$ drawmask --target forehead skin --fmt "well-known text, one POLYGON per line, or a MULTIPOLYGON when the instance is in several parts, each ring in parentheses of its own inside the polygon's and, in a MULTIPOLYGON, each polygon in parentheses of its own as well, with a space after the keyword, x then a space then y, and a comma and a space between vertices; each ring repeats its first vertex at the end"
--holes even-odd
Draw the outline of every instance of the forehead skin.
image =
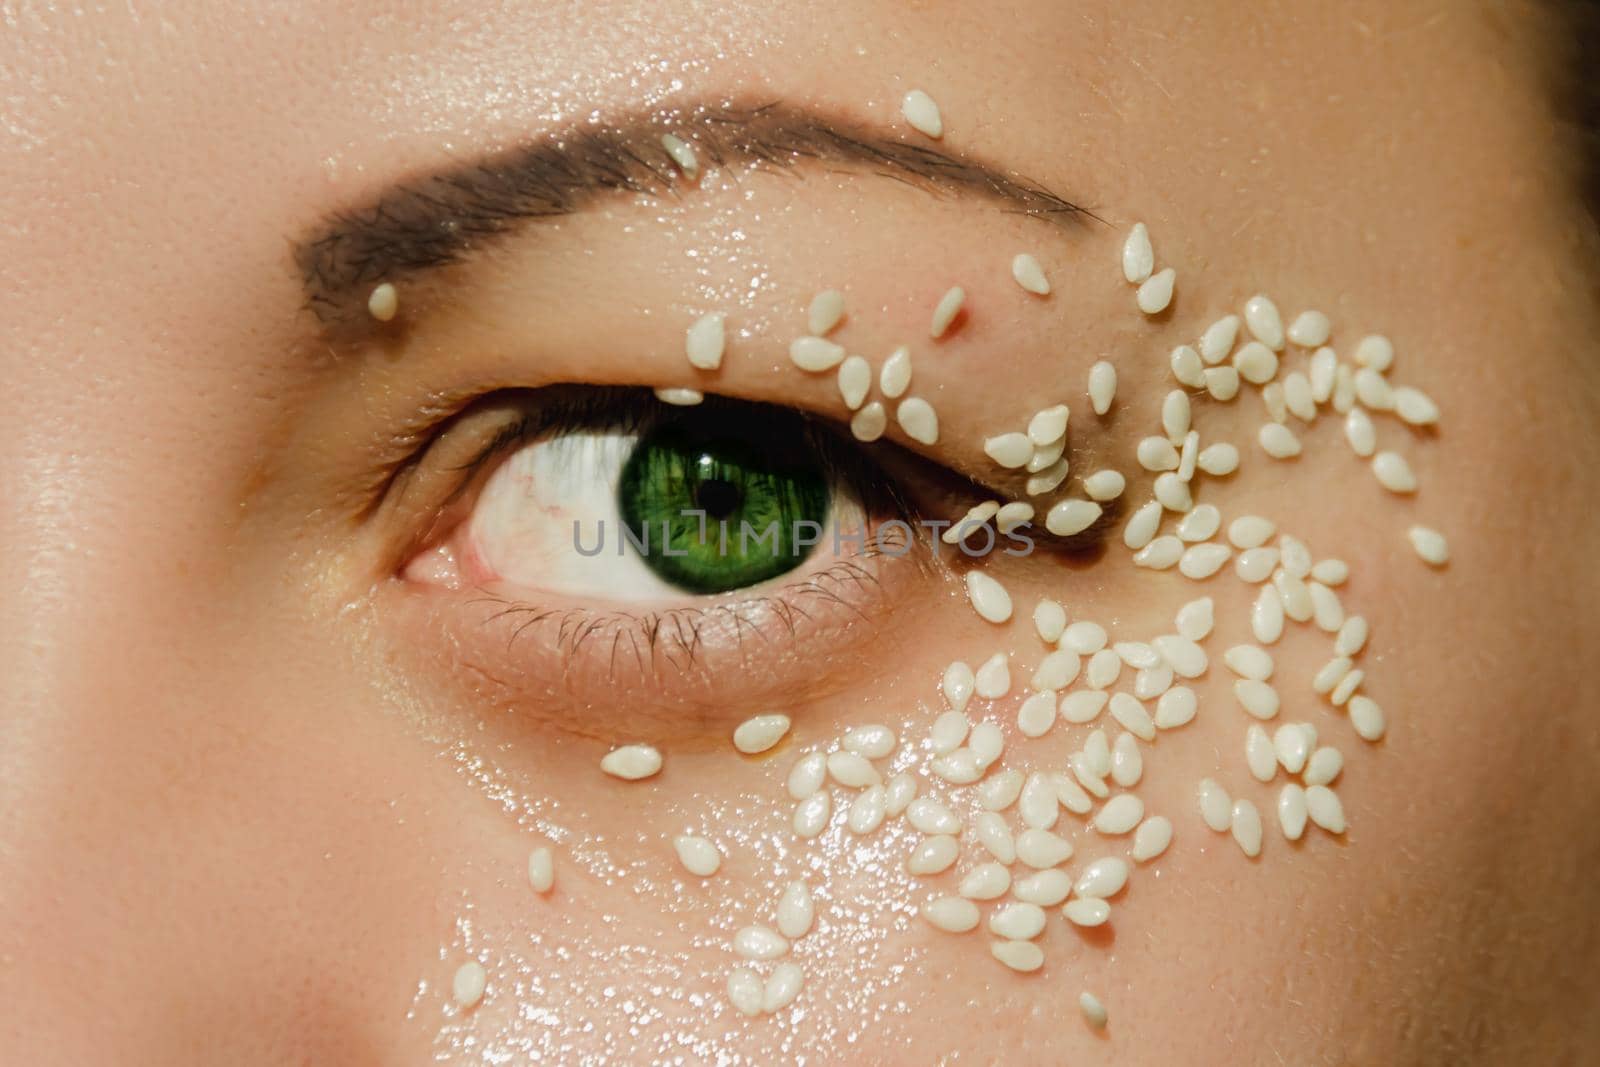
MULTIPOLYGON (((8 6, 0 67, 0 356, 10 388, 0 421, 0 988, 6 1045, 21 1062, 421 1062, 437 1052, 475 1059, 488 1048, 620 1054, 630 1033, 691 1035, 696 1057, 761 1053, 769 1034, 826 1059, 926 1062, 957 1048, 974 1061, 1411 1063, 1557 1062, 1593 1049, 1597 764, 1593 536, 1594 278, 1539 69, 1532 13, 1456 4, 1039 3, 1010 5, 586 3, 558 4, 8 6), (1170 860, 1126 907, 1116 942, 1080 949, 1060 986, 993 978, 977 942, 921 944, 919 968, 862 996, 824 996, 813 1018, 778 1032, 720 1017, 711 1033, 690 1001, 631 981, 625 956, 541 959, 541 918, 517 876, 530 839, 506 813, 552 769, 524 751, 499 763, 472 746, 478 707, 416 709, 371 650, 390 639, 382 615, 323 610, 343 547, 251 510, 267 452, 310 389, 290 240, 326 212, 360 202, 400 176, 580 121, 592 112, 709 97, 774 98, 890 122, 912 86, 940 100, 951 142, 1041 180, 1109 221, 1058 255, 1063 278, 1114 272, 1119 230, 1143 219, 1181 278, 1171 329, 1109 318, 1088 297, 1069 352, 1042 346, 974 395, 995 426, 1026 416, 1038 381, 1080 379, 1097 352, 1149 351, 1151 368, 1126 367, 1127 389, 1155 394, 1163 352, 1256 290, 1395 339, 1404 379, 1427 388, 1447 414, 1438 438, 1415 452, 1432 522, 1452 536, 1452 567, 1428 573, 1395 544, 1410 511, 1376 494, 1358 465, 1310 459, 1281 481, 1242 482, 1214 499, 1225 510, 1279 513, 1369 574, 1364 609, 1381 627, 1392 732, 1346 800, 1359 835, 1250 867, 1195 829, 1189 785, 1240 732, 1195 733, 1177 774, 1150 785, 1181 829, 1170 860), (440 994, 464 944, 531 961, 517 991, 485 1006, 477 1030, 447 1024, 440 994), (1097 988, 1116 1011, 1109 1036, 1090 1038, 1072 1008, 1079 988, 1097 988), (608 982, 659 1014, 611 1005, 608 982)), ((954 605, 935 616, 888 686, 920 696, 945 662, 993 639, 954 605)), ((1082 600, 1137 627, 1164 626, 1172 598, 1147 597, 1123 560, 1082 578, 1082 600)), ((587 921, 648 946, 653 927, 616 883, 574 875, 587 921)), ((634 819, 613 790, 583 794, 598 826, 634 819)), ((872 946, 835 939, 840 987, 872 946)), ((1234 439, 1246 446, 1259 415, 1239 411, 1234 439)), ((721 950, 694 945, 707 973, 726 966, 721 950)), ((809 262, 799 253, 787 272, 803 288, 809 262)))

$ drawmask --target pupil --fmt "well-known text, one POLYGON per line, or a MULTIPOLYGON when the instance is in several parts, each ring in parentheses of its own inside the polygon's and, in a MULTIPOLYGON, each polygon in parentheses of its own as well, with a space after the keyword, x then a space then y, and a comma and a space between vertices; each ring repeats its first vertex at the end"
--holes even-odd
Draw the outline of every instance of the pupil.
POLYGON ((709 479, 700 483, 695 492, 695 497, 698 508, 705 511, 709 517, 720 520, 728 517, 737 509, 741 501, 741 494, 738 488, 725 479, 709 479))

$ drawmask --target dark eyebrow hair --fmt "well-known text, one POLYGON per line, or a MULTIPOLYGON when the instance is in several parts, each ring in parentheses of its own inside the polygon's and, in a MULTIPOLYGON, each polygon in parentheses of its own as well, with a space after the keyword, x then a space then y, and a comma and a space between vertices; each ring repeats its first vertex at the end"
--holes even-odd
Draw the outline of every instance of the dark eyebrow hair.
POLYGON ((1059 222, 1099 217, 1030 180, 926 144, 900 140, 858 120, 828 117, 777 103, 755 106, 717 105, 629 118, 617 123, 551 134, 544 139, 394 185, 365 205, 333 214, 293 248, 309 307, 325 322, 335 322, 363 309, 371 286, 460 261, 470 252, 528 221, 573 213, 598 196, 614 192, 674 194, 689 185, 660 140, 668 132, 689 143, 702 161, 720 167, 739 161, 788 168, 810 161, 855 166, 938 193, 983 196, 1022 214, 1059 222))

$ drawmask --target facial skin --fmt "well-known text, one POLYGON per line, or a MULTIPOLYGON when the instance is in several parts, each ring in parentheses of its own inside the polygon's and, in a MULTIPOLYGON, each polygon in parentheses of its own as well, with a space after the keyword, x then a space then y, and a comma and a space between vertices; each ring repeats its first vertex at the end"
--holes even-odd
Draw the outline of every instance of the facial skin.
MULTIPOLYGON (((1596 1048, 1597 694, 1586 670, 1593 646, 1594 330, 1590 250, 1544 87, 1536 16, 1453 4, 1249 4, 791 5, 578 4, 12 10, 0 58, 0 351, 10 389, 0 447, 0 1001, 15 1062, 424 1062, 427 1058, 924 1062, 1572 1063, 1596 1048), (1101 556, 990 560, 1020 608, 1005 630, 970 612, 956 567, 887 560, 858 602, 744 646, 721 634, 686 669, 563 656, 554 630, 520 639, 471 592, 397 577, 413 554, 444 534, 442 464, 403 502, 376 492, 393 444, 437 397, 563 383, 678 385, 841 416, 834 383, 787 364, 810 294, 830 286, 847 293, 842 342, 874 359, 907 342, 943 433, 926 461, 985 473, 979 444, 1053 402, 1073 406, 1074 471, 1133 466, 1133 442, 1156 428, 1168 352, 1255 292, 1330 314, 1341 353, 1373 330, 1395 339, 1397 379, 1427 389, 1446 413, 1437 434, 1382 428, 1424 484, 1414 501, 1383 494, 1325 417, 1295 463, 1272 465, 1252 443, 1262 412, 1254 394, 1197 414, 1208 437, 1239 444, 1246 468, 1204 490, 1226 519, 1254 511, 1353 566, 1345 602, 1374 621, 1368 689, 1389 710, 1390 735, 1368 747, 1300 683, 1293 700, 1348 757, 1339 788, 1352 830, 1288 845, 1271 825, 1258 861, 1199 824, 1193 783, 1214 774, 1269 812, 1272 791, 1249 780, 1219 650, 1243 640, 1250 590, 1137 570, 1117 543, 1101 556), (1018 688, 991 715, 1007 725, 1041 648, 1025 620, 1040 595, 1132 638, 1167 632, 1176 606, 1208 592, 1219 606, 1201 717, 1148 752, 1140 796, 1178 828, 1172 850, 1136 875, 1105 932, 1050 931, 1044 972, 1018 977, 988 958, 986 934, 940 935, 913 916, 940 881, 905 875, 906 832, 797 842, 782 784, 793 758, 864 722, 924 736, 946 663, 1013 649, 1018 688), (780 101, 915 139, 897 113, 911 87, 940 101, 949 150, 1032 178, 1106 220, 1050 223, 844 167, 710 169, 696 192, 603 198, 576 215, 526 227, 449 270, 403 281, 394 328, 337 337, 305 307, 291 244, 400 181, 607 117, 719 101, 780 101), (818 928, 794 948, 808 979, 797 1010, 746 1020, 726 1004, 727 940, 804 875, 818 897, 818 928), (1142 219, 1180 280, 1173 309, 1147 321, 1116 271, 1122 233, 1142 219), (740 759, 724 740, 741 718, 776 707, 795 717, 794 735, 771 760, 740 759), (696 376, 682 359, 683 328, 709 309, 729 315, 729 352, 717 376, 696 376), (605 750, 641 739, 668 755, 660 778, 624 785, 598 773, 605 750), (727 857, 715 879, 686 878, 669 846, 685 830, 714 836, 727 857), (950 284, 968 288, 969 317, 947 342, 927 341, 929 310, 950 284), (451 973, 469 957, 489 967, 489 995, 467 1015, 448 1004, 451 973), (1100 357, 1122 375, 1115 417, 1094 419, 1082 383, 1100 357), (1420 520, 1451 536, 1449 568, 1420 565, 1401 533, 1420 520), (1009 281, 1011 255, 1037 254, 1056 290, 1042 302, 1009 281), (523 872, 537 843, 556 849, 557 890, 536 898, 523 872), (1108 1003, 1112 1026, 1096 1035, 1075 1014, 1085 988, 1108 1003)), ((1285 677, 1308 678, 1327 650, 1307 634, 1273 649, 1285 677)), ((1064 735, 1036 743, 1028 759, 1065 759, 1064 735)), ((1073 827, 1081 857, 1120 851, 1073 827)))

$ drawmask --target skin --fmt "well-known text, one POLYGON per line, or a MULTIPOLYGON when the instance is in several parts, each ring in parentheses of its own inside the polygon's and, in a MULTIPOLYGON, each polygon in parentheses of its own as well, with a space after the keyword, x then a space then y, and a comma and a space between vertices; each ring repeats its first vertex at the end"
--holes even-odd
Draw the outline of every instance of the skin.
MULTIPOLYGON (((1586 500, 1595 492, 1593 251, 1548 97, 1536 14, 1463 5, 1021 4, 1001 15, 973 6, 666 4, 395 7, 27 9, 0 44, 6 150, 0 153, 0 354, 10 386, 0 443, 0 997, 4 1043, 17 1062, 411 1062, 482 1057, 1020 1062, 1563 1063, 1593 1056, 1600 795, 1600 699, 1588 673, 1597 580, 1586 500), (1437 433, 1379 426, 1422 478, 1415 500, 1384 495, 1324 416, 1298 462, 1273 465, 1251 443, 1262 412, 1254 395, 1196 415, 1206 436, 1239 443, 1247 467, 1203 492, 1228 517, 1255 511, 1353 566, 1345 602, 1374 621, 1366 688, 1389 711, 1390 736, 1368 747, 1303 682, 1328 655, 1326 638, 1298 628, 1274 650, 1290 711, 1346 752, 1344 840, 1315 832, 1291 847, 1271 824, 1257 862, 1198 822, 1193 782, 1211 774, 1269 814, 1274 793, 1243 770, 1243 725, 1219 663, 1201 684, 1202 716, 1148 750, 1141 798, 1178 827, 1172 851, 1134 877, 1108 929, 1083 935, 1052 919, 1044 972, 1017 977, 987 957, 986 936, 931 932, 913 909, 957 879, 906 876, 907 831, 796 842, 782 785, 792 757, 867 721, 923 737, 945 663, 1013 649, 1016 689, 988 714, 1007 725, 1041 649, 1025 618, 1042 594, 1131 638, 1167 632, 1175 607, 1204 591, 1218 601, 1212 656, 1247 637, 1245 588, 1138 571, 1117 544, 1100 557, 989 560, 1020 608, 1004 631, 967 609, 957 568, 887 563, 860 603, 751 648, 715 633, 691 670, 561 659, 548 631, 518 643, 465 591, 397 577, 415 552, 450 535, 437 469, 410 499, 351 515, 387 444, 436 392, 577 382, 685 385, 840 414, 832 380, 798 374, 784 356, 811 292, 840 286, 852 311, 839 339, 875 359, 909 338, 920 346, 913 388, 940 412, 943 461, 980 470, 979 442, 1059 400, 1073 405, 1075 471, 1131 464, 1133 442, 1156 427, 1168 351, 1257 291, 1330 314, 1342 355, 1371 330, 1394 338, 1397 380, 1427 389, 1446 413, 1437 433), (897 128, 899 97, 916 86, 942 103, 948 150, 989 159, 1045 183, 1106 220, 1064 229, 850 171, 708 173, 698 196, 612 199, 401 290, 403 330, 332 343, 303 306, 288 242, 397 179, 568 126, 589 113, 721 98, 778 99, 897 128), (818 928, 794 948, 809 982, 795 1010, 747 1021, 726 1005, 727 939, 802 874, 818 896, 818 928), (1180 282, 1172 310, 1147 321, 1115 269, 1122 232, 1142 219, 1180 282), (716 379, 697 379, 680 357, 683 326, 715 308, 737 329, 716 379), (745 714, 788 709, 797 729, 772 759, 741 760, 724 740, 745 714), (607 748, 634 739, 662 745, 666 772, 626 786, 597 772, 607 748), (728 856, 716 879, 686 879, 668 843, 685 829, 711 833, 728 856), (1123 382, 1114 419, 1095 421, 1081 393, 1089 363, 1116 362, 1123 382), (969 319, 939 347, 925 340, 928 310, 956 282, 969 289, 969 319), (468 957, 488 965, 489 995, 471 1014, 449 1004, 450 974, 468 957), (1038 254, 1056 289, 1042 302, 1012 285, 1006 264, 1023 248, 1038 254), (1450 566, 1423 567, 1402 535, 1417 520, 1451 536, 1450 566), (537 899, 523 874, 530 848, 556 848, 557 890, 537 899), (1088 988, 1112 1011, 1106 1033, 1082 1027, 1073 1004, 1088 988)), ((1007 758, 1058 767, 1083 734, 1060 730, 1007 758)), ((1082 858, 1122 851, 1066 818, 1082 858)))

